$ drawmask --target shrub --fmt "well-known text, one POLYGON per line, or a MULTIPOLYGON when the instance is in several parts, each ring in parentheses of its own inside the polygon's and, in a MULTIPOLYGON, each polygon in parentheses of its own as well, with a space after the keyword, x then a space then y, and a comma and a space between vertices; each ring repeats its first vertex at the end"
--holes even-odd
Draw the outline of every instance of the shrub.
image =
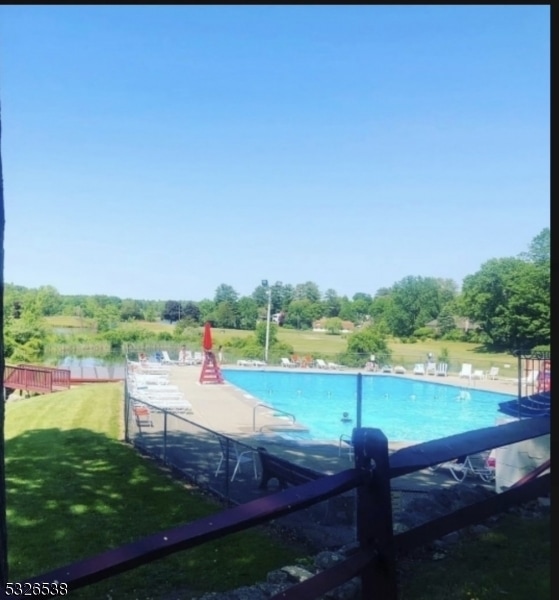
POLYGON ((532 348, 531 352, 551 352, 551 347, 548 343, 548 345, 538 345, 532 348))
POLYGON ((440 351, 437 358, 438 362, 449 364, 450 364, 450 358, 448 349, 446 347, 442 347, 440 351))
POLYGON ((434 337, 434 331, 432 328, 428 327, 422 327, 417 329, 413 332, 413 336, 418 339, 423 340, 429 339, 434 337))

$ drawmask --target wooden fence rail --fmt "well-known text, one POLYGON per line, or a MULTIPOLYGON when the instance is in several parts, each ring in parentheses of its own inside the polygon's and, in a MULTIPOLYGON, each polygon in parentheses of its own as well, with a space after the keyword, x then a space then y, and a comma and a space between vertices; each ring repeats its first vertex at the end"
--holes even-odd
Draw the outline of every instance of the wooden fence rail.
POLYGON ((315 598, 358 575, 362 578, 362 599, 396 600, 396 552, 410 549, 473 523, 479 522, 512 506, 548 493, 550 489, 550 474, 535 475, 525 482, 502 493, 400 534, 393 535, 390 484, 392 478, 458 457, 548 434, 550 430, 550 417, 540 417, 465 433, 402 449, 389 457, 387 439, 379 429, 355 428, 352 439, 355 451, 355 468, 297 485, 276 493, 166 531, 157 533, 140 540, 31 578, 26 583, 53 581, 65 582, 73 590, 172 554, 272 520, 357 488, 357 523, 358 551, 339 564, 275 596, 275 600, 284 599, 315 598))

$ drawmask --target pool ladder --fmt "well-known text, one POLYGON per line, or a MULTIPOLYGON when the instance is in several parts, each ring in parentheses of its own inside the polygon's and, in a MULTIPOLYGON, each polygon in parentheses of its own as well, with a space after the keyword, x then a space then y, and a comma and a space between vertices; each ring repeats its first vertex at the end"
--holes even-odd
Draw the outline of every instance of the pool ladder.
MULTIPOLYGON (((255 405, 253 409, 253 431, 256 431, 256 412, 259 407, 266 408, 272 410, 276 413, 280 413, 285 415, 291 417, 293 426, 296 421, 295 415, 286 411, 274 407, 263 403, 258 403, 260 404, 255 405)), ((263 425, 260 430, 264 427, 263 425)))

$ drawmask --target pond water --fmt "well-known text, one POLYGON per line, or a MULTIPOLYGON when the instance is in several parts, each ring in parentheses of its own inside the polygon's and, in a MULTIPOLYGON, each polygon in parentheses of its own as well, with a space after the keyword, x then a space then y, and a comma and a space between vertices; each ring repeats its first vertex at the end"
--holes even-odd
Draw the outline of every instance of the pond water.
POLYGON ((55 363, 58 367, 71 370, 71 378, 119 379, 123 379, 125 375, 125 357, 121 355, 113 355, 106 357, 85 357, 67 356, 57 359, 55 363))

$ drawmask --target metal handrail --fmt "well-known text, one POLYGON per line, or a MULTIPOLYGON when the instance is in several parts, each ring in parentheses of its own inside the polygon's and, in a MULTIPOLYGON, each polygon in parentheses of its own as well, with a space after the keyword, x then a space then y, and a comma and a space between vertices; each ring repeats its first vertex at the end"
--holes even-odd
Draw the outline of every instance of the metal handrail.
POLYGON ((256 425, 255 421, 256 413, 256 409, 260 407, 264 407, 276 411, 274 412, 282 413, 292 418, 293 420, 293 425, 296 421, 296 418, 294 414, 288 412, 263 403, 258 403, 260 404, 255 405, 253 409, 253 431, 256 431, 256 425))

